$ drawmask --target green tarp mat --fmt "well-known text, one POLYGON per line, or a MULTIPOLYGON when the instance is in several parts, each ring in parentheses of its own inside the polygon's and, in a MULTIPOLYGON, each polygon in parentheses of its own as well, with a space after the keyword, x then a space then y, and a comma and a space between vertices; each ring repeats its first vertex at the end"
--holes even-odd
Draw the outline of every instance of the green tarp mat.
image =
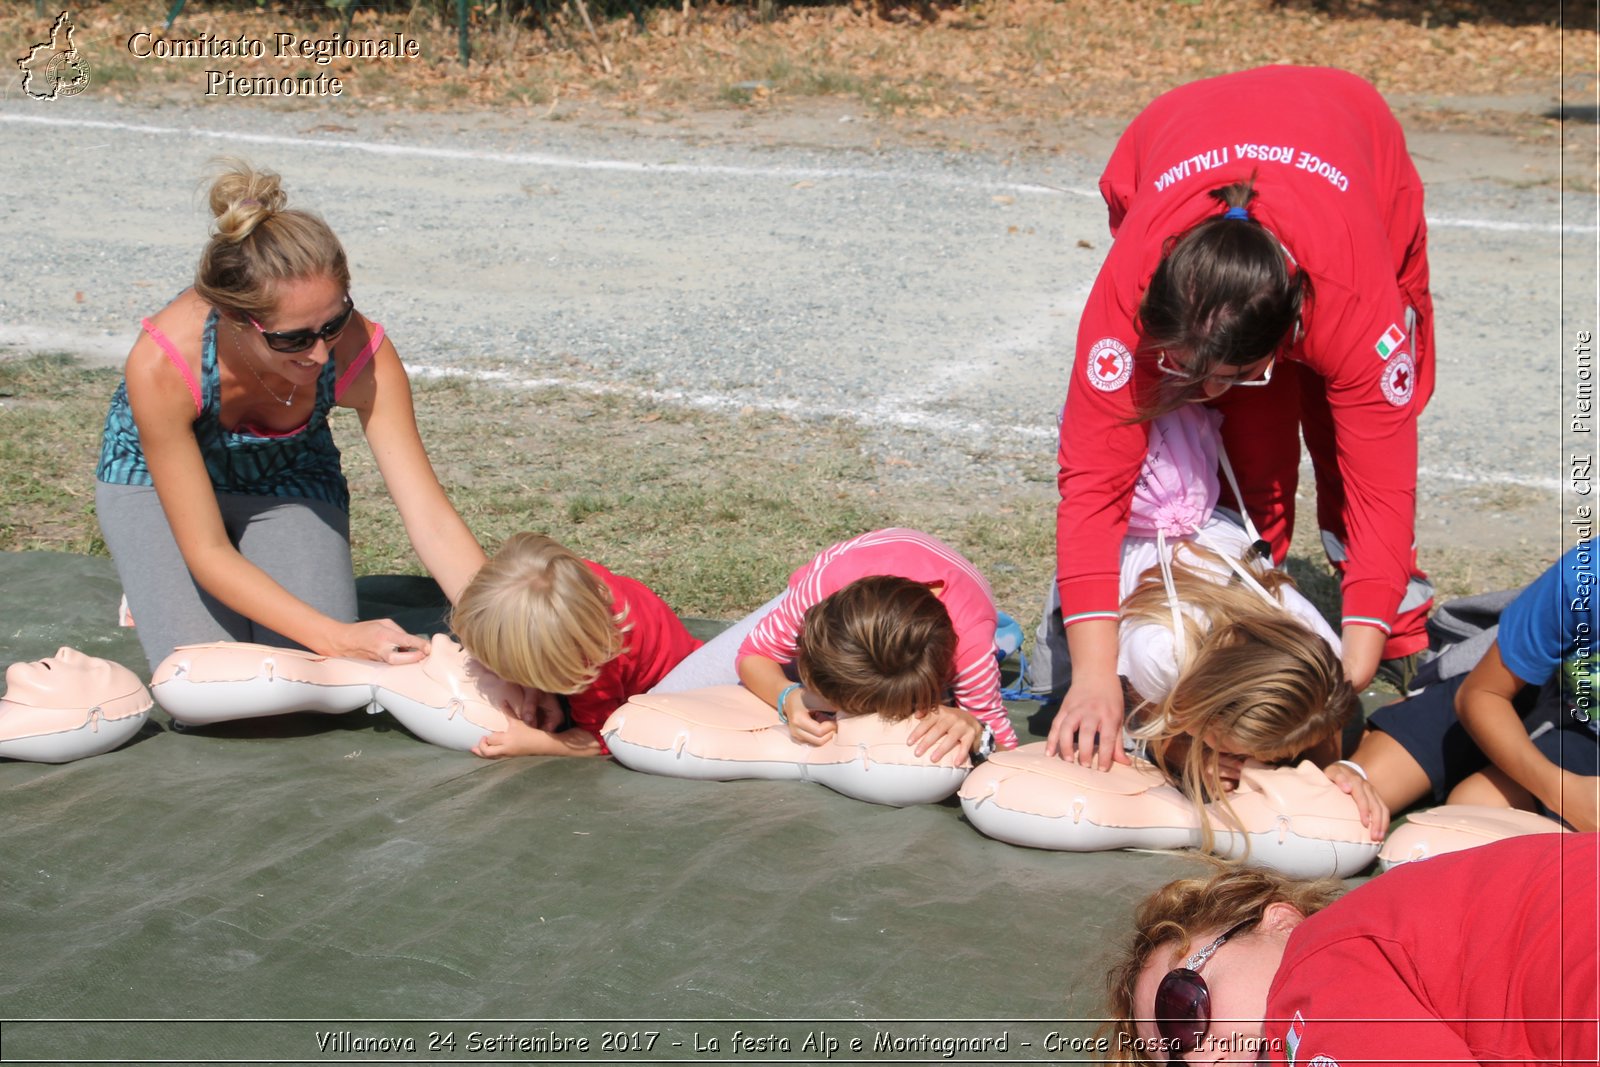
MULTIPOLYGON (((0 1061, 11 1062, 706 1062, 1059 1063, 1089 1058, 1070 1049, 1094 1031, 1106 956, 1141 895, 1195 865, 1184 857, 1131 853, 1080 855, 1024 850, 982 837, 951 802, 901 810, 854 801, 812 784, 764 781, 704 783, 645 776, 604 760, 524 759, 492 762, 418 742, 386 714, 298 715, 178 732, 160 710, 129 745, 64 766, 0 760, 0 1061)), ((119 587, 109 560, 47 553, 0 554, 0 662, 40 658, 64 644, 145 671, 134 633, 115 627, 119 587)), ((398 613, 410 626, 438 611, 430 582, 407 578, 362 581, 364 613, 398 613)), ((1034 704, 1016 704, 1012 714, 1020 731, 1034 704)))

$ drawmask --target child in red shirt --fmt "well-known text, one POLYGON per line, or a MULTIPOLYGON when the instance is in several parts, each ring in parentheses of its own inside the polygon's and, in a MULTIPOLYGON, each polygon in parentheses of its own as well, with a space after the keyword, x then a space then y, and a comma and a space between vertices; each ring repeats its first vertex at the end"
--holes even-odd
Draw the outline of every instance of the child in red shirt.
POLYGON ((584 559, 545 535, 521 532, 509 539, 472 579, 455 607, 451 623, 466 650, 494 673, 528 691, 506 730, 489 734, 473 751, 484 759, 524 755, 594 756, 607 754, 599 731, 612 712, 632 697, 648 691, 700 645, 661 598, 643 584, 584 559))

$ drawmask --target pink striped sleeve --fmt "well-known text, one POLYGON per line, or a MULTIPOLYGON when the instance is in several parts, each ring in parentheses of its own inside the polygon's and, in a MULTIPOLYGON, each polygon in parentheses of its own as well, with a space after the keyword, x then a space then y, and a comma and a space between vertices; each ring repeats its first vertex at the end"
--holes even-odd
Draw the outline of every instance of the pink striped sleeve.
POLYGON ((340 400, 350 385, 372 359, 384 339, 385 331, 381 324, 372 323, 373 330, 368 343, 337 381, 335 385, 335 401, 340 400))
POLYGON ((791 663, 796 656, 797 640, 808 604, 791 588, 776 607, 762 618, 740 646, 736 660, 749 655, 759 655, 780 663, 791 663))
POLYGON ((171 364, 177 368, 187 384, 195 405, 197 414, 202 413, 203 405, 201 390, 185 360, 174 343, 149 319, 141 319, 142 328, 162 350, 171 364))
POLYGON ((1017 747, 1019 742, 1000 694, 1001 682, 998 660, 993 651, 991 642, 991 650, 980 653, 974 648, 975 655, 968 661, 958 665, 958 672, 953 685, 956 704, 971 713, 993 730, 997 748, 1008 749, 1017 747))

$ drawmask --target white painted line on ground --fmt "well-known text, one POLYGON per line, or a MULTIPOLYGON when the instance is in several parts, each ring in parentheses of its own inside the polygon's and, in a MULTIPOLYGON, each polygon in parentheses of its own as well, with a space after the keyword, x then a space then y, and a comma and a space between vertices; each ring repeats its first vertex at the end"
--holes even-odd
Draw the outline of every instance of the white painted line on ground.
POLYGON ((1504 232, 1536 232, 1578 235, 1593 235, 1600 231, 1600 227, 1593 225, 1584 226, 1572 224, 1547 224, 1430 216, 1427 221, 1430 228, 1457 228, 1504 232))
MULTIPOLYGON (((1004 436, 1027 441, 1044 441, 1054 448, 1058 432, 1055 426, 998 425, 953 419, 946 410, 915 411, 896 405, 877 405, 867 410, 819 408, 813 401, 804 404, 792 399, 772 400, 626 385, 550 377, 523 377, 507 371, 488 371, 422 365, 408 367, 409 374, 418 379, 464 379, 526 390, 557 389, 597 395, 621 395, 636 399, 722 413, 748 410, 808 417, 837 418, 870 428, 889 426, 929 431, 937 434, 980 439, 1004 436)), ((1507 472, 1481 472, 1421 466, 1418 472, 1419 486, 1431 480, 1470 485, 1507 485, 1552 492, 1563 490, 1562 479, 1521 476, 1507 472)), ((1302 468, 1310 471, 1308 458, 1302 468)))
POLYGON ((676 175, 777 178, 785 181, 841 179, 885 181, 1043 195, 1069 195, 1099 200, 1098 191, 1027 183, 991 182, 949 176, 895 171, 840 168, 767 167, 577 159, 536 153, 506 153, 329 138, 315 138, 104 121, 0 113, 0 121, 56 127, 119 131, 156 136, 198 137, 239 143, 366 152, 375 155, 500 164, 535 168, 676 175))
MULTIPOLYGON (((222 141, 302 148, 322 148, 364 152, 377 155, 491 163, 549 169, 626 172, 648 174, 775 178, 785 180, 851 179, 1004 191, 1034 195, 1065 195, 1099 201, 1098 190, 1029 183, 982 182, 952 176, 852 168, 765 167, 579 159, 535 153, 505 153, 332 138, 316 138, 94 120, 0 112, 0 121, 53 127, 120 131, 157 136, 199 137, 222 141)), ((1540 232, 1588 235, 1600 232, 1598 226, 1444 217, 1429 219, 1429 226, 1511 232, 1540 232)))

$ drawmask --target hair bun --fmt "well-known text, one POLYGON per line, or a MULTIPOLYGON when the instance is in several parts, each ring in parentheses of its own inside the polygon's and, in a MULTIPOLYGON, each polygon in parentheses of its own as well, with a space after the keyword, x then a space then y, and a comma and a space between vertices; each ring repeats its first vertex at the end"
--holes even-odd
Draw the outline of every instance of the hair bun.
POLYGON ((258 170, 239 160, 223 160, 224 168, 209 188, 209 206, 215 218, 214 234, 222 240, 235 243, 245 240, 263 222, 286 207, 288 201, 278 174, 267 170, 258 170))

